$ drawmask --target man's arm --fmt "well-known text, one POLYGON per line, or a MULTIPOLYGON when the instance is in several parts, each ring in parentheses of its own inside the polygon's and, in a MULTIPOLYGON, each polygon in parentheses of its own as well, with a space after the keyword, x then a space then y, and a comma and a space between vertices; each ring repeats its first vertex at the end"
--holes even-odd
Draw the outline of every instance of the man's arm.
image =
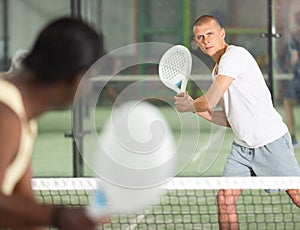
POLYGON ((207 93, 200 97, 194 100, 193 105, 194 103, 195 111, 193 112, 198 112, 211 111, 215 108, 222 98, 222 97, 226 91, 230 86, 232 83, 234 79, 230 77, 221 75, 218 75, 211 85, 208 90, 207 93))
POLYGON ((228 127, 230 127, 225 114, 224 109, 224 105, 222 97, 226 91, 232 83, 234 79, 230 77, 219 75, 212 84, 208 90, 207 93, 194 100, 189 96, 187 92, 179 94, 174 97, 176 109, 180 112, 194 112, 205 119, 216 124, 228 127), (219 110, 215 111, 213 110, 217 105, 221 100, 223 110, 219 110))
POLYGON ((185 93, 181 93, 177 95, 175 97, 174 96, 176 109, 180 112, 203 112, 212 111, 220 101, 222 97, 226 91, 232 83, 234 79, 230 77, 221 75, 220 75, 216 77, 216 78, 213 82, 208 90, 205 94, 194 100, 189 96, 187 92, 185 93))
POLYGON ((209 120, 208 121, 221 126, 230 127, 230 125, 225 114, 224 105, 223 99, 222 98, 221 102, 223 110, 218 110, 202 112, 197 112, 197 116, 198 115, 207 120, 209 120))

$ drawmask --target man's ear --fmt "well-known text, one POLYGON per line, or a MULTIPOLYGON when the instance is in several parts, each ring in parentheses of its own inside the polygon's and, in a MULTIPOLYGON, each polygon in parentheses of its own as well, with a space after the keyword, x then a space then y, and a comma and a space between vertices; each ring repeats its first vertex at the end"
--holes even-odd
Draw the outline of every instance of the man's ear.
POLYGON ((221 35, 224 40, 226 36, 226 32, 224 28, 221 28, 221 35))

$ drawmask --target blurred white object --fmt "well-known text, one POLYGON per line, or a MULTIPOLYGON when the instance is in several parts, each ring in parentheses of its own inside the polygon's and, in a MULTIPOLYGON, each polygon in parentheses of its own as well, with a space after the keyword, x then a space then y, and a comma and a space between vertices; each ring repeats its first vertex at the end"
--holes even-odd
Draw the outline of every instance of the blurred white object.
POLYGON ((162 187, 175 173, 175 153, 176 151, 174 138, 168 123, 161 112, 154 106, 149 103, 142 101, 130 101, 114 109, 111 115, 100 134, 99 138, 100 146, 95 153, 93 165, 91 167, 97 177, 102 180, 99 187, 107 195, 103 200, 103 192, 95 200, 99 203, 104 204, 104 207, 99 204, 99 208, 92 204, 89 212, 91 216, 95 217, 111 213, 130 213, 137 212, 151 205, 159 202, 159 197, 166 192, 162 187))
POLYGON ((13 57, 12 58, 10 69, 7 71, 10 73, 12 73, 20 69, 21 69, 22 65, 22 62, 28 53, 28 51, 24 49, 18 49, 15 53, 13 57))

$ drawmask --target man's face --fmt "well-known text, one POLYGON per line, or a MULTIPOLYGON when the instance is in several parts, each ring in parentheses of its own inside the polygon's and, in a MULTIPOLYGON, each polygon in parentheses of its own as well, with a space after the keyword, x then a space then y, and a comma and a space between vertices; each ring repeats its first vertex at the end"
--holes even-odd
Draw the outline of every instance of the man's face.
POLYGON ((200 48, 202 52, 210 56, 210 57, 214 57, 220 50, 224 48, 225 44, 225 30, 218 25, 215 21, 211 20, 211 21, 204 23, 200 25, 194 26, 193 30, 194 36, 194 40, 199 48, 200 48))

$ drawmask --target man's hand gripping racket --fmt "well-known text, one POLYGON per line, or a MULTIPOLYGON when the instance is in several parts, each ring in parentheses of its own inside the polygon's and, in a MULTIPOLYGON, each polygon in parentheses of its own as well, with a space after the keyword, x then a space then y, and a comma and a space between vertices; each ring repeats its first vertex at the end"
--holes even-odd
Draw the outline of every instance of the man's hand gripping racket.
POLYGON ((160 60, 159 65, 159 75, 162 82, 169 88, 173 90, 177 93, 185 92, 187 87, 188 79, 190 75, 192 66, 192 59, 190 51, 184 46, 180 45, 176 45, 167 50, 164 54, 160 60))

